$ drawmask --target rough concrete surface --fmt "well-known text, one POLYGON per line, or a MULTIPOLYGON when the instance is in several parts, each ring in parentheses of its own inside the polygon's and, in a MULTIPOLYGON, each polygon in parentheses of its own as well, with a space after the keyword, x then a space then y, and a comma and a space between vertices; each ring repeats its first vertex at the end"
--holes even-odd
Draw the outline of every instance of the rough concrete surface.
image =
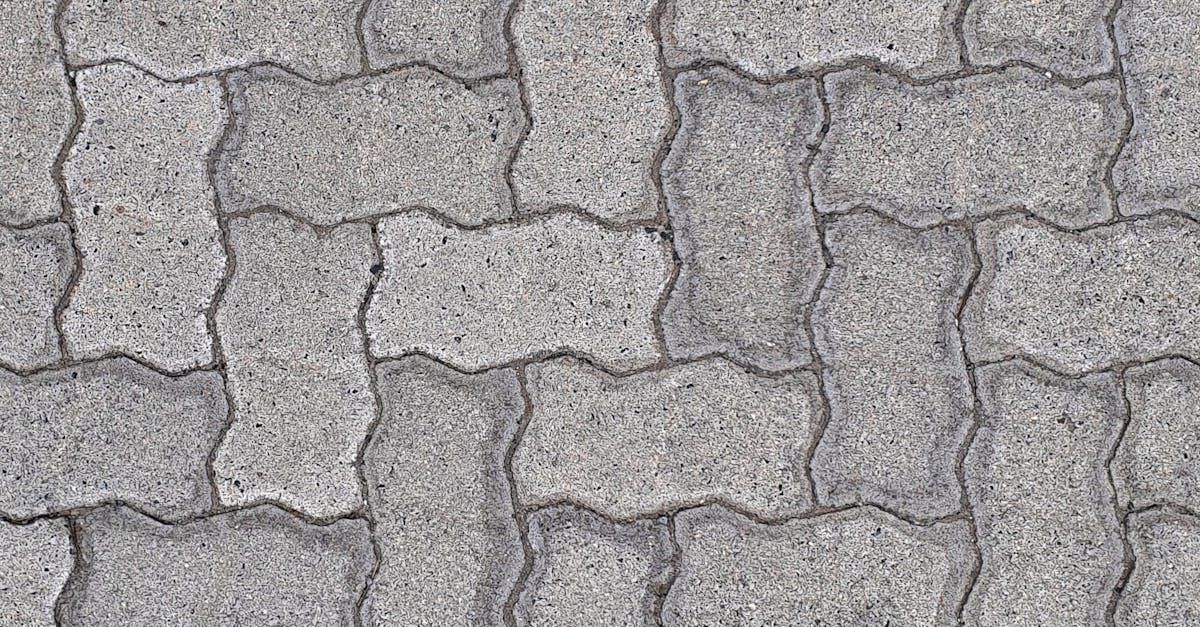
POLYGON ((306 0, 16 0, 0 4, 0 572, 0 626, 193 625, 777 627, 799 625, 1200 625, 1200 70, 1200 0, 306 0))

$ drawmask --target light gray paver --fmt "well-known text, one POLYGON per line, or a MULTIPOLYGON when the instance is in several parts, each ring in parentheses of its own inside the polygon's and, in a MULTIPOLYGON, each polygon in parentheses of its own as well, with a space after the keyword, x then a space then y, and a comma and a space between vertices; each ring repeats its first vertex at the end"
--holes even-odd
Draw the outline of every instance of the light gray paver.
POLYGON ((676 99, 682 115, 681 127, 662 170, 676 249, 682 260, 681 272, 662 318, 669 353, 676 358, 694 358, 717 351, 770 370, 799 367, 811 361, 804 317, 824 267, 817 231, 813 223, 807 186, 799 169, 823 122, 814 83, 805 82, 764 87, 739 79, 724 70, 684 74, 675 81, 676 99))
POLYGON ((513 0, 371 0, 363 25, 363 36, 371 66, 375 68, 414 63, 428 64, 465 77, 478 77, 506 72, 509 52, 502 28, 513 0))
POLYGON ((1130 423, 1122 439, 1112 466, 1114 479, 1120 503, 1126 508, 1138 508, 1158 504, 1174 504, 1200 511, 1200 426, 1200 367, 1181 359, 1171 359, 1129 369, 1125 374, 1126 392, 1130 406, 1130 423))
POLYGON ((618 524, 603 521, 585 511, 565 508, 537 511, 529 520, 529 538, 534 551, 533 568, 515 609, 517 624, 529 627, 554 627, 565 625, 580 627, 642 627, 655 624, 653 605, 657 588, 666 584, 672 546, 664 519, 618 524))
POLYGON ((74 565, 71 542, 66 525, 59 520, 42 520, 21 526, 0 522, 0 624, 31 627, 56 625, 53 611, 55 602, 74 565))
POLYGON ((458 223, 474 225, 512 215, 511 194, 504 177, 505 168, 524 122, 515 83, 503 79, 470 89, 426 68, 413 68, 326 86, 315 85, 271 69, 244 73, 231 81, 238 124, 219 159, 218 182, 225 211, 247 210, 267 203, 321 225, 416 207, 428 208, 458 223))
POLYGON ((1080 373, 1130 361, 1140 361, 1171 354, 1200 355, 1200 285, 1193 279, 1200 274, 1200 226, 1182 218, 1156 217, 1106 226, 1072 234, 1021 220, 986 223, 977 230, 983 268, 964 313, 964 334, 972 361, 991 361, 1022 353, 1063 372, 1080 373))
POLYGON ((816 343, 824 363, 823 377, 831 411, 829 423, 811 463, 819 503, 839 505, 874 503, 928 519, 951 514, 959 509, 961 491, 955 472, 959 449, 971 420, 972 401, 954 314, 972 273, 967 234, 958 227, 916 232, 867 214, 845 217, 826 227, 826 242, 835 260, 812 316, 816 343))
POLYGON ((832 125, 811 170, 816 207, 823 212, 845 211, 866 204, 917 227, 1019 207, 1066 227, 1079 227, 1104 221, 1114 213, 1103 178, 1124 121, 1117 81, 1096 81, 1075 89, 1058 85, 1028 69, 1016 69, 913 88, 891 77, 862 70, 843 71, 826 77, 832 125))
POLYGON ((752 375, 719 358, 617 379, 572 359, 529 365, 529 392, 534 411, 513 460, 513 474, 523 503, 544 503, 567 498, 618 518, 630 518, 666 508, 720 500, 769 516, 797 513, 809 507, 809 489, 803 465, 820 409, 814 376, 804 371, 773 378, 752 375))
POLYGON ((66 289, 74 264, 74 256, 68 228, 61 223, 25 230, 14 230, 0 227, 0 287, 0 363, 19 369, 31 369, 49 364, 61 356, 58 344, 58 333, 54 323, 55 307, 66 289))
POLYGON ((1200 623, 1200 522, 1195 517, 1174 514, 1169 512, 1151 512, 1132 515, 1130 519, 1130 539, 1135 559, 1134 567, 1130 579, 1120 597, 1115 614, 1116 624, 1125 627, 1185 626, 1200 623))
POLYGON ((466 376, 418 356, 379 366, 378 383, 383 403, 383 417, 364 455, 368 502, 375 519, 375 533, 384 561, 372 585, 363 616, 368 625, 502 625, 501 609, 522 565, 524 557, 504 469, 504 457, 525 407, 514 370, 504 370, 466 376))
POLYGON ((23 518, 111 501, 129 503, 164 519, 179 519, 209 507, 212 491, 204 467, 228 413, 219 375, 211 372, 195 373, 173 379, 121 358, 23 377, 0 372, 0 512, 23 518))
POLYGON ((1123 550, 1105 464, 1123 425, 1123 406, 1114 376, 1108 373, 1076 379, 1059 378, 1020 361, 985 366, 976 371, 982 411, 980 426, 965 463, 966 480, 982 554, 982 569, 966 609, 967 625, 1013 625, 1036 624, 1086 625, 1103 624, 1109 598, 1122 567, 1123 550))
POLYGON ((537 210, 569 204, 611 222, 654 218, 658 209, 657 192, 651 169, 670 119, 666 89, 659 75, 656 44, 649 26, 654 0, 613 0, 606 2, 581 3, 558 0, 523 0, 512 27, 523 72, 523 83, 533 123, 512 170, 514 190, 522 207, 537 210))
POLYGON ((227 263, 220 243, 213 194, 207 175, 206 160, 219 137, 226 118, 219 85, 213 78, 186 84, 167 84, 124 64, 110 64, 78 72, 76 80, 86 119, 63 167, 76 224, 76 242, 83 257, 82 273, 64 314, 63 328, 72 357, 89 359, 119 351, 169 370, 181 370, 212 362, 212 344, 205 317, 227 263))
POLYGON ((62 21, 68 60, 74 64, 91 64, 117 58, 134 63, 170 81, 262 62, 282 65, 313 80, 329 80, 361 70, 361 55, 355 30, 359 3, 336 0, 308 0, 299 3, 282 0, 227 1, 215 0, 145 0, 139 1, 71 0, 62 21))
POLYGON ((710 60, 732 65, 762 78, 783 78, 792 74, 862 59, 873 59, 916 78, 927 78, 958 68, 958 46, 954 32, 954 20, 959 10, 960 0, 917 0, 898 4, 881 0, 823 0, 816 2, 801 0, 777 0, 769 2, 730 2, 722 0, 674 0, 668 4, 663 29, 667 61, 676 66, 710 60))
POLYGON ((384 270, 366 319, 374 355, 394 357, 419 352, 444 360, 462 369, 474 370, 507 363, 521 358, 561 351, 580 352, 613 369, 632 369, 654 363, 660 355, 652 320, 656 302, 667 283, 670 256, 659 236, 640 229, 621 231, 601 227, 569 214, 558 214, 481 230, 462 230, 416 212, 380 220, 379 234, 384 256, 384 270))
POLYGON ((163 525, 124 508, 104 508, 82 518, 82 547, 87 566, 85 575, 68 588, 64 624, 97 626, 158 625, 352 625, 355 604, 371 570, 372 552, 365 520, 341 520, 328 526, 308 525, 274 507, 262 506, 253 509, 236 511, 177 526, 163 525))
POLYGON ((1015 61, 1026 62, 1067 77, 1082 77, 1111 71, 1113 64, 1113 47, 1107 31, 1106 20, 1112 6, 1111 0, 972 0, 967 6, 963 28, 969 59, 976 64, 998 65, 1015 61))
POLYGON ((0 52, 0 83, 6 87, 0 91, 0 223, 15 224, 57 216, 62 212, 61 193, 53 178, 53 167, 74 120, 74 113, 65 73, 58 54, 53 24, 57 3, 52 0, 24 0, 0 3, 0 37, 5 43, 0 52))
POLYGON ((362 334, 357 317, 371 279, 370 268, 376 262, 369 225, 345 225, 323 235, 285 216, 257 213, 250 218, 232 220, 228 229, 236 267, 216 314, 217 329, 226 361, 228 387, 234 402, 234 420, 219 449, 213 467, 222 502, 236 506, 267 498, 285 503, 316 517, 348 514, 360 506, 363 498, 355 465, 357 452, 376 411, 362 334))
POLYGON ((1195 149, 1200 134, 1194 121, 1200 117, 1200 4, 1189 0, 1123 0, 1115 25, 1127 90, 1127 97, 1133 113, 1133 125, 1126 145, 1113 170, 1114 185, 1119 193, 1122 212, 1129 214, 1150 213, 1164 208, 1182 210, 1200 218, 1200 160, 1195 149))
POLYGON ((967 526, 964 522, 944 523, 928 527, 914 527, 872 508, 862 508, 776 525, 757 524, 717 507, 681 512, 677 517, 676 538, 683 550, 680 571, 665 601, 663 624, 669 627, 728 625, 955 625, 955 608, 966 589, 973 560, 967 526))

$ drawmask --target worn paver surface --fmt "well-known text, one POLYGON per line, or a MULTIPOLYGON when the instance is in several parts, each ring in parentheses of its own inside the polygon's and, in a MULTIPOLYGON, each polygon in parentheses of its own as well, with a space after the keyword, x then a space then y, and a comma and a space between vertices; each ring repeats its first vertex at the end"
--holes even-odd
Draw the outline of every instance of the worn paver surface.
POLYGON ((23 0, 0 3, 0 612, 0 625, 775 627, 797 625, 1200 626, 1200 0, 139 0, 23 0))

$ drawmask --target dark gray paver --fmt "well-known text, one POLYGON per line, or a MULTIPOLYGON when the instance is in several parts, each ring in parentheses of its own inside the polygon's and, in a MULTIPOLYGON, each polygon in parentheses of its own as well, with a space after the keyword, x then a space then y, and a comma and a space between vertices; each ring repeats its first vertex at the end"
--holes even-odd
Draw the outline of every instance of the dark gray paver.
POLYGON ((801 82, 766 88, 718 70, 683 74, 675 82, 676 98, 683 119, 662 172, 676 249, 682 260, 681 272, 662 317, 669 353, 676 358, 685 359, 720 352, 763 368, 778 369, 803 366, 811 360, 804 316, 824 266, 807 190, 800 167, 823 122, 814 82, 801 82))
POLYGON ((166 83, 125 64, 109 64, 77 72, 76 81, 84 115, 83 125, 63 168, 74 216, 77 245, 82 255, 82 272, 63 316, 63 327, 71 357, 94 358, 119 351, 172 371, 191 368, 212 362, 212 341, 205 316, 226 268, 206 161, 223 129, 226 114, 219 85, 214 78, 180 84, 166 83))
POLYGON ((1123 421, 1123 407, 1115 377, 1108 373, 1076 379, 1060 378, 1019 361, 987 366, 976 371, 983 412, 981 423, 965 463, 966 480, 982 556, 982 569, 965 611, 968 625, 1060 624, 1065 625, 1103 624, 1110 594, 1122 569, 1123 551, 1106 465, 1123 421))
POLYGON ((1170 359, 1129 369, 1125 372, 1126 393, 1130 406, 1130 423, 1122 439, 1112 466, 1115 483, 1120 502, 1124 507, 1137 508, 1160 504, 1173 504, 1200 511, 1200 416, 1200 366, 1181 359, 1170 359))
POLYGON ((0 227, 0 305, 0 363, 19 369, 29 369, 47 365, 61 356, 58 333, 54 321, 55 308, 66 289, 74 264, 74 256, 68 228, 61 223, 24 230, 16 230, 0 227))
POLYGON ((672 547, 664 518, 619 524, 604 521, 585 511, 566 508, 540 510, 529 518, 529 535, 534 554, 533 568, 515 609, 517 624, 530 627, 551 627, 565 625, 584 627, 641 627, 655 624, 654 607, 656 590, 667 582, 672 547))
POLYGON ((1183 626, 1200 623, 1200 521, 1193 516, 1158 511, 1131 515, 1129 535, 1135 561, 1130 579, 1120 597, 1115 614, 1116 624, 1131 627, 1183 626))
POLYGON ((861 508, 775 525, 757 524, 715 506, 683 512, 677 516, 676 537, 682 549, 681 568, 664 604, 663 624, 671 627, 725 625, 954 625, 956 604, 965 591, 972 562, 968 528, 964 522, 945 523, 927 527, 914 527, 872 508, 861 508))
POLYGON ((377 262, 368 225, 344 225, 322 236, 290 218, 269 213, 229 222, 230 242, 236 267, 216 313, 216 325, 225 357, 229 391, 234 403, 234 421, 220 446, 213 467, 222 502, 238 506, 264 499, 280 501, 316 517, 343 515, 356 510, 363 502, 355 464, 357 452, 376 413, 363 337, 357 318, 371 278, 370 268, 377 262))
POLYGON ((524 559, 504 467, 504 456, 525 407, 514 370, 502 370, 467 376, 418 356, 379 366, 378 379, 384 414, 364 455, 368 502, 376 522, 375 533, 383 559, 382 567, 371 586, 364 615, 367 624, 456 625, 502 625, 501 611, 524 559))
POLYGON ((607 229, 565 213, 481 230, 463 230, 418 213, 386 218, 378 226, 384 258, 383 273, 366 319, 374 355, 396 357, 419 351, 469 371, 499 365, 529 356, 565 350, 587 354, 601 364, 616 369, 631 369, 655 363, 661 353, 652 322, 658 297, 667 284, 670 256, 659 236, 639 229, 622 231, 607 229))
POLYGON ((1106 20, 1113 4, 1108 0, 972 0, 967 7, 963 27, 968 54, 972 63, 994 65, 1015 62, 1029 63, 1067 77, 1080 77, 1105 73, 1113 67, 1113 44, 1108 34, 1106 20))
POLYGON ((42 520, 20 526, 0 521, 0 595, 0 623, 7 625, 35 627, 56 625, 53 611, 55 602, 74 565, 71 541, 66 524, 58 520, 42 520))
POLYGON ((523 0, 513 26, 532 125, 512 170, 514 190, 522 208, 538 210, 569 204, 611 222, 654 218, 658 208, 657 190, 651 175, 652 166, 670 119, 666 91, 659 74, 656 46, 649 23, 654 0, 613 0, 606 2, 580 3, 561 0, 523 0))
POLYGON ((513 0, 371 0, 363 24, 363 36, 371 66, 375 68, 416 63, 428 64, 460 76, 475 77, 504 73, 508 63, 508 46, 503 33, 504 22, 513 0))
POLYGON ((1125 114, 1120 105, 1117 81, 1096 81, 1075 89, 1058 85, 1028 69, 1013 70, 914 87, 886 75, 855 69, 826 77, 832 127, 813 165, 812 175, 816 207, 825 213, 869 205, 917 227, 1019 207, 1068 228, 1103 222, 1114 213, 1104 181, 1107 164, 1116 149, 1125 114))
POLYGON ((1200 272, 1200 227, 1190 221, 1172 217, 1158 217, 1095 228, 1079 233, 1064 232, 1029 221, 1011 220, 987 223, 976 229, 983 268, 964 313, 964 334, 972 361, 990 361, 1021 353, 1061 371, 1080 373, 1129 361, 1146 360, 1172 354, 1200 356, 1200 288, 1194 279, 1200 272))
POLYGON ((74 64, 90 64, 118 58, 141 66, 163 78, 176 79, 257 63, 277 63, 314 80, 329 80, 361 70, 361 56, 355 31, 358 3, 335 0, 307 0, 301 3, 284 0, 145 0, 137 2, 98 0, 71 0, 62 21, 68 59, 74 64))
POLYGON ((503 79, 470 89, 429 69, 412 68, 326 86, 316 85, 271 69, 239 74, 232 82, 237 123, 217 166, 223 209, 232 212, 269 204, 321 225, 417 207, 427 208, 458 223, 474 225, 510 216, 513 204, 504 173, 523 122, 515 83, 503 79))
POLYGON ((69 586, 64 607, 65 624, 101 626, 156 625, 353 625, 354 606, 371 570, 372 552, 365 520, 342 520, 325 527, 309 525, 271 506, 232 512, 172 527, 123 508, 103 508, 82 518, 82 547, 87 566, 84 575, 69 586))
POLYGON ((827 227, 826 238, 834 263, 813 313, 813 326, 831 411, 829 423, 812 459, 812 472, 821 504, 874 503, 926 519, 944 516, 959 510, 961 490, 955 474, 958 453, 970 421, 971 395, 954 316, 972 272, 967 235, 961 228, 942 227, 919 233, 868 214, 845 217, 827 227))
POLYGON ((121 357, 23 378, 0 371, 0 512, 17 517, 30 517, 110 501, 129 503, 162 518, 179 518, 205 510, 211 503, 211 488, 204 467, 228 413, 219 374, 204 371, 176 378, 162 376, 121 357))
POLYGON ((630 518, 664 509, 719 499, 770 517, 798 512, 810 505, 804 462, 820 409, 814 375, 804 371, 775 378, 752 375, 723 360, 714 359, 617 379, 575 360, 563 359, 529 366, 528 374, 533 413, 513 460, 513 473, 522 502, 549 502, 567 498, 619 518, 630 518))

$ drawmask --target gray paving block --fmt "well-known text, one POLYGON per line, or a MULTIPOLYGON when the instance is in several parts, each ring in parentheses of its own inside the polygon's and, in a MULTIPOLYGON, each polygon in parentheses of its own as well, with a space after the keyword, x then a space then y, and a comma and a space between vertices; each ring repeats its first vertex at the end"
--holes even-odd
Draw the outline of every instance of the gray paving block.
POLYGON ((162 518, 177 519, 206 510, 211 502, 211 489, 204 466, 228 414, 220 376, 210 371, 178 377, 165 377, 125 359, 114 359, 23 377, 0 372, 0 512, 12 517, 26 518, 114 500, 134 505, 162 518))
POLYGON ((82 518, 82 550, 87 566, 83 576, 69 585, 64 610, 65 624, 97 626, 156 625, 352 625, 355 604, 371 570, 373 558, 367 525, 364 520, 341 520, 328 526, 308 525, 271 506, 260 506, 174 526, 164 525, 124 508, 102 508, 82 518))
POLYGON ((563 351, 582 353, 613 369, 630 369, 650 365, 659 358, 660 348, 654 333, 653 317, 657 301, 668 280, 670 255, 660 236, 642 229, 611 230, 565 213, 479 230, 461 230, 418 212, 381 219, 378 232, 384 255, 383 274, 368 311, 367 324, 373 354, 386 358, 421 352, 472 371, 528 357, 563 351))
POLYGON ((357 452, 376 413, 362 332, 357 317, 371 279, 370 267, 377 262, 368 224, 345 225, 323 235, 285 216, 258 213, 249 218, 231 220, 229 229, 235 268, 215 317, 226 364, 228 387, 234 402, 234 420, 219 449, 213 468, 222 503, 242 505, 264 499, 279 501, 316 517, 346 515, 360 506, 363 498, 355 465, 357 452))
POLYGON ((928 78, 958 68, 958 48, 953 25, 960 6, 960 0, 919 0, 895 4, 884 0, 824 0, 818 3, 804 0, 781 0, 769 2, 730 2, 722 0, 674 0, 668 3, 663 28, 666 59, 675 66, 712 61, 734 66, 762 78, 773 79, 864 59, 876 61, 917 78, 928 78))
POLYGON ((983 268, 964 313, 964 333, 970 358, 976 362, 995 360, 1018 354, 1027 355, 1060 371, 1078 373, 1107 367, 1123 362, 1147 360, 1176 353, 1200 357, 1200 287, 1193 278, 1200 274, 1200 226, 1181 218, 1157 217, 1091 229, 1081 233, 1069 233, 1021 220, 987 223, 977 230, 983 268))
POLYGON ((585 511, 565 507, 537 511, 529 520, 529 538, 534 551, 533 567, 515 609, 516 624, 529 627, 554 627, 565 625, 580 627, 643 627, 655 624, 654 607, 656 590, 667 583, 672 547, 665 518, 620 524, 604 521, 585 511))
POLYGON ((652 177, 652 166, 670 121, 667 94, 658 70, 657 45, 648 23, 655 4, 654 0, 615 0, 597 3, 582 3, 559 0, 523 0, 512 25, 533 125, 512 168, 513 187, 522 208, 537 210, 568 204, 613 222, 654 218, 658 210, 657 189, 652 177))
POLYGON ((513 460, 513 473, 523 503, 548 503, 565 498, 624 520, 669 508, 719 500, 771 517, 804 511, 809 505, 809 487, 803 465, 820 409, 815 377, 806 371, 768 378, 750 374, 723 360, 712 359, 617 379, 575 360, 564 359, 528 366, 528 389, 534 411, 513 460))
POLYGON ((977 369, 978 388, 983 410, 980 426, 964 466, 982 557, 982 569, 965 611, 968 625, 1094 625, 1103 624, 1110 595, 1122 568, 1123 550, 1105 464, 1123 424, 1123 405, 1114 375, 1108 373, 1075 379, 1060 378, 1022 362, 1007 362, 977 369))
POLYGON ((1129 369, 1125 372, 1126 393, 1130 406, 1130 421, 1112 464, 1113 476, 1120 503, 1126 508, 1138 508, 1158 504, 1173 504, 1200 511, 1200 432, 1200 366, 1181 359, 1171 359, 1129 369))
POLYGON ((963 27, 963 31, 969 57, 973 64, 997 65, 1018 61, 1029 63, 1067 77, 1081 77, 1109 72, 1113 65, 1113 45, 1108 35, 1106 20, 1113 4, 1107 0, 972 0, 967 7, 963 27))
POLYGON ((383 403, 383 417, 363 456, 369 504, 375 520, 375 535, 382 554, 382 566, 369 591, 363 621, 379 625, 502 625, 501 611, 524 560, 504 465, 504 457, 525 407, 514 370, 498 370, 476 375, 463 375, 422 357, 412 357, 378 367, 378 382, 383 403))
POLYGON ((318 224, 328 224, 415 207, 426 207, 458 223, 474 225, 507 217, 513 212, 511 194, 503 174, 524 123, 515 83, 504 79, 470 88, 425 68, 413 68, 326 86, 316 85, 271 69, 238 74, 231 82, 237 119, 235 128, 218 161, 218 182, 224 210, 235 211, 270 204, 318 224))
POLYGON ((76 242, 83 256, 83 270, 63 317, 63 329, 73 358, 92 358, 116 352, 132 355, 168 370, 181 370, 212 362, 211 341, 205 316, 226 268, 206 161, 226 122, 220 87, 213 78, 185 84, 167 84, 124 64, 109 64, 78 72, 75 80, 86 119, 63 167, 76 227, 76 242))
POLYGON ((505 20, 513 0, 371 0, 362 27, 366 50, 371 66, 375 68, 416 63, 431 65, 460 76, 475 77, 505 73, 508 65, 508 45, 503 32, 505 20))
POLYGON ((683 550, 680 571, 665 602, 663 624, 669 627, 731 625, 955 625, 955 608, 966 589, 973 560, 968 528, 963 522, 937 524, 931 527, 914 527, 872 508, 861 508, 775 525, 757 524, 718 507, 710 507, 683 512, 677 516, 676 538, 683 550))
POLYGON ((899 510, 916 517, 933 518, 959 511, 961 490, 955 472, 959 449, 971 420, 972 399, 956 326, 955 311, 972 273, 968 236, 961 228, 942 227, 924 232, 912 231, 869 214, 844 217, 826 227, 826 241, 835 261, 812 315, 817 348, 823 359, 825 388, 831 411, 829 423, 812 459, 812 472, 821 504, 871 503, 899 510))
POLYGON ((74 64, 91 64, 113 59, 130 61, 166 79, 177 79, 258 63, 279 64, 314 80, 331 80, 361 70, 361 55, 356 34, 358 3, 335 0, 308 0, 300 3, 283 0, 145 0, 137 2, 98 0, 71 0, 62 19, 68 61, 74 64))
POLYGON ((0 309, 0 363, 13 368, 28 369, 46 365, 61 357, 54 320, 55 307, 65 291, 74 265, 74 253, 71 247, 69 229, 63 224, 54 224, 26 230, 14 230, 0 227, 0 309))
POLYGON ((1126 145, 1113 170, 1114 185, 1120 195, 1121 211, 1127 214, 1150 213, 1164 208, 1180 210, 1200 217, 1200 160, 1194 148, 1199 134, 1194 121, 1200 117, 1200 5, 1190 0, 1129 0, 1122 3, 1116 23, 1116 31, 1127 89, 1127 97, 1133 113, 1133 126, 1126 145))
POLYGON ((15 626, 53 626, 57 624, 53 613, 56 600, 74 566, 71 541, 66 525, 61 520, 40 520, 33 523, 21 526, 0 522, 0 623, 15 626))
POLYGON ((58 54, 53 18, 58 3, 51 0, 26 0, 0 4, 0 36, 6 44, 0 51, 0 83, 6 86, 0 93, 0 222, 13 224, 54 217, 62 212, 60 191, 53 177, 53 167, 74 120, 74 112, 65 73, 58 54))
POLYGON ((800 367, 811 361, 804 316, 825 265, 813 222, 807 186, 799 169, 822 124, 822 115, 814 83, 804 81, 765 88, 720 70, 681 74, 674 85, 682 123, 663 168, 665 190, 676 249, 683 263, 662 322, 669 352, 675 358, 691 359, 717 351, 769 370, 800 367))
POLYGON ((1200 521, 1194 517, 1164 512, 1148 512, 1132 516, 1130 520, 1130 539, 1135 559, 1134 569, 1117 605, 1115 617, 1117 625, 1133 627, 1185 626, 1200 623, 1200 521))
POLYGON ((826 78, 832 125, 811 170, 816 207, 823 212, 841 211, 864 205, 874 207, 916 227, 1018 207, 1066 227, 1079 227, 1107 220, 1114 212, 1103 178, 1125 119, 1116 80, 1095 81, 1078 88, 1064 87, 1024 68, 916 87, 905 85, 891 77, 862 70, 841 71, 826 78))

